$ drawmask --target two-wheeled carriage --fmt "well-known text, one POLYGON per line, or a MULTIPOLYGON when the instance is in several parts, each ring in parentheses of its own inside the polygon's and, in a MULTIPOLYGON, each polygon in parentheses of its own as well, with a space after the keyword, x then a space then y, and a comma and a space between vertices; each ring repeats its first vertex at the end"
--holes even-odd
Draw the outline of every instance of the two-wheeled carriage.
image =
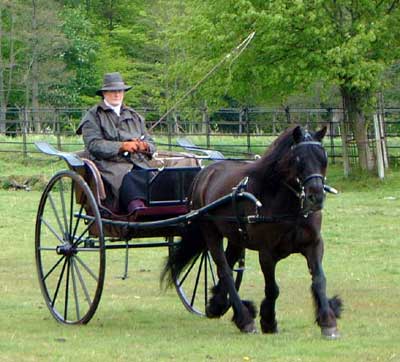
MULTIPOLYGON (((145 208, 128 215, 120 213, 109 206, 106 190, 96 166, 83 154, 60 152, 45 142, 39 142, 35 145, 43 153, 61 158, 67 163, 68 169, 57 172, 50 180, 45 188, 39 203, 36 221, 35 244, 35 255, 40 286, 47 306, 55 319, 64 324, 87 324, 93 316, 99 304, 104 285, 106 262, 106 251, 110 249, 123 249, 126 253, 126 270, 128 261, 128 250, 134 248, 166 247, 170 250, 178 243, 185 226, 196 218, 204 217, 212 210, 230 202, 245 198, 257 205, 254 196, 238 188, 229 194, 202 208, 194 211, 189 211, 186 201, 189 184, 201 168, 199 164, 182 167, 166 167, 151 169, 148 174, 148 204, 145 208), (156 178, 162 174, 169 174, 173 182, 173 188, 167 199, 160 197, 152 186, 156 178)), ((195 314, 204 315, 209 291, 218 282, 212 260, 206 250, 191 263, 184 275, 174 281, 178 295, 186 308, 195 314)), ((236 285, 239 289, 244 269, 244 254, 234 269, 236 285)))

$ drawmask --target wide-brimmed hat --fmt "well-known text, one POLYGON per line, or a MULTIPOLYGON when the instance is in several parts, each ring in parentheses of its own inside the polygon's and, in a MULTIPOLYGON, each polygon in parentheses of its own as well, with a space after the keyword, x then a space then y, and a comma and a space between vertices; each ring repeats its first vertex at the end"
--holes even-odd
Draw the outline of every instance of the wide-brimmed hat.
POLYGON ((96 91, 96 95, 97 95, 101 96, 104 90, 105 91, 122 90, 127 91, 131 89, 132 87, 125 84, 119 72, 114 72, 112 73, 106 73, 104 76, 103 84, 102 88, 96 91))

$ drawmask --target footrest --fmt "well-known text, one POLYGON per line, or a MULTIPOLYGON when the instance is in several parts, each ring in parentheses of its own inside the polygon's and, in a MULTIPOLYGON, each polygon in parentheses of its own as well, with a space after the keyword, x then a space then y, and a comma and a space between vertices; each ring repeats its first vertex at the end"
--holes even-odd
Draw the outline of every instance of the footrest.
POLYGON ((177 216, 187 214, 189 211, 186 205, 169 205, 167 206, 155 206, 142 208, 135 211, 129 217, 130 221, 153 220, 160 220, 177 216))

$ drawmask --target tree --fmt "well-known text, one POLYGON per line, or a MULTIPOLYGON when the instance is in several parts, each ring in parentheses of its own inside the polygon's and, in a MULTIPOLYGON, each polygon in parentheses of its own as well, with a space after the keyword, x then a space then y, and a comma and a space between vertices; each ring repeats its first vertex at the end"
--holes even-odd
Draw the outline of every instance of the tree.
POLYGON ((335 85, 339 88, 347 116, 356 141, 361 169, 370 170, 373 166, 372 152, 369 147, 367 134, 368 114, 375 104, 375 93, 382 88, 382 74, 399 56, 400 29, 399 25, 400 13, 398 1, 352 1, 348 0, 332 1, 304 1, 278 0, 269 2, 265 5, 257 1, 251 2, 259 15, 256 24, 259 38, 253 55, 258 59, 263 59, 262 64, 255 64, 266 84, 286 94, 290 88, 297 90, 304 89, 317 80, 321 80, 327 85, 335 85))
MULTIPOLYGON (((252 30, 256 30, 256 37, 251 46, 237 61, 232 73, 221 71, 208 85, 215 95, 223 96, 222 91, 242 103, 255 102, 259 103, 286 98, 291 94, 304 93, 317 83, 330 90, 334 85, 339 90, 352 132, 356 141, 361 169, 368 170, 373 167, 373 155, 368 143, 367 130, 370 112, 374 109, 376 91, 381 90, 384 71, 399 59, 400 27, 400 3, 396 0, 365 1, 343 0, 243 0, 222 2, 211 0, 204 1, 199 4, 189 0, 185 2, 197 11, 192 26, 188 26, 181 38, 190 40, 194 46, 194 54, 198 51, 201 43, 203 48, 198 58, 214 60, 215 56, 223 54, 226 49, 234 44, 233 39, 242 38, 252 30)), ((188 65, 193 67, 195 58, 188 58, 188 65)))

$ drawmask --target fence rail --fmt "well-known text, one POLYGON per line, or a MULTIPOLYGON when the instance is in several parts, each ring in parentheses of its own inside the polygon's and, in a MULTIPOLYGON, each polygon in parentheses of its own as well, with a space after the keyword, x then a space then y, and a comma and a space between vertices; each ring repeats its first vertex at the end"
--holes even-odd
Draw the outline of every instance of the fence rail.
MULTIPOLYGON (((343 157, 342 142, 343 113, 342 109, 336 108, 320 109, 316 108, 310 109, 291 108, 279 109, 257 108, 230 108, 211 113, 206 109, 191 109, 176 113, 154 128, 153 135, 161 148, 172 148, 177 137, 195 137, 197 146, 218 149, 233 157, 242 151, 252 154, 261 152, 268 146, 272 139, 290 124, 297 123, 315 129, 323 125, 328 125, 328 133, 324 143, 332 162, 343 157)), ((75 131, 86 110, 81 108, 70 108, 66 109, 42 109, 35 111, 28 109, 10 109, 4 114, 0 114, 0 152, 17 152, 26 155, 37 152, 33 146, 34 142, 40 139, 46 139, 59 149, 72 151, 81 149, 83 145, 80 137, 75 136, 75 131)), ((386 144, 390 161, 398 163, 400 159, 400 108, 386 108, 382 113, 386 144)), ((145 117, 149 129, 159 119, 161 112, 151 109, 137 109, 145 117)), ((348 135, 346 141, 349 160, 356 160, 357 154, 354 139, 348 135)), ((372 115, 369 130, 371 144, 375 142, 372 115)))

